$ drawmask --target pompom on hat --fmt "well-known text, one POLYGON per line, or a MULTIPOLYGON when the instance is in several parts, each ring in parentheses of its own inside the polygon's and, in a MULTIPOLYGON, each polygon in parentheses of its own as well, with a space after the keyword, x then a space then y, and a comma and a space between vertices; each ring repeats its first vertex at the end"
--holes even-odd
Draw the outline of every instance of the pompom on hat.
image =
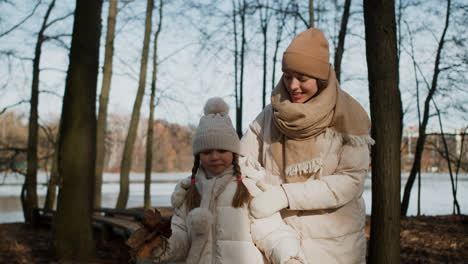
POLYGON ((327 80, 329 75, 329 48, 328 41, 322 31, 316 28, 310 28, 296 36, 283 54, 282 67, 282 72, 295 72, 307 75, 320 80, 327 80))
POLYGON ((195 155, 205 150, 214 149, 220 149, 230 151, 239 154, 240 152, 240 140, 232 124, 232 122, 228 114, 229 110, 229 107, 223 99, 219 97, 209 98, 204 107, 204 116, 202 116, 192 142, 192 153, 195 155))

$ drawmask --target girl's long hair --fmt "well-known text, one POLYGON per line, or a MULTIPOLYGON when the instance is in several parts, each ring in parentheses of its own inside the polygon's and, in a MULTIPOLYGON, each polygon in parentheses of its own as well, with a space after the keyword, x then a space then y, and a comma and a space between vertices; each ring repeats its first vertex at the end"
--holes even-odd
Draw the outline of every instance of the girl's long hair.
MULTIPOLYGON (((233 167, 234 175, 236 178, 237 184, 237 188, 232 201, 232 205, 235 209, 241 207, 251 199, 251 197, 247 189, 241 180, 242 178, 241 170, 239 164, 239 155, 233 152, 233 167)), ((197 188, 196 189, 195 178, 196 174, 200 166, 200 158, 199 154, 195 155, 193 169, 192 167, 191 183, 187 193, 186 206, 187 204, 187 212, 191 210, 200 206, 201 200, 201 196, 197 188)))
POLYGON ((200 158, 199 154, 196 154, 194 158, 194 164, 192 169, 191 182, 189 189, 188 189, 186 202, 187 208, 187 212, 191 210, 200 206, 201 198, 201 196, 195 184, 195 176, 198 170, 200 163, 200 158))
POLYGON ((237 208, 241 207, 251 199, 251 197, 247 189, 243 183, 242 182, 242 177, 241 170, 239 164, 239 155, 235 153, 233 153, 233 164, 234 176, 236 177, 237 183, 237 188, 234 196, 232 202, 232 207, 237 208))

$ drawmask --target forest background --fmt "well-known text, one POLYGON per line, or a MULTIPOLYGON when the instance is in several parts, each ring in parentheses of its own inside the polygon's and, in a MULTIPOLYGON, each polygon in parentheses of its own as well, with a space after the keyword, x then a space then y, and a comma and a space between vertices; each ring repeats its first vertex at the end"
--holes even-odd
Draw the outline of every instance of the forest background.
MULTIPOLYGON (((242 107, 239 129, 241 134, 269 100, 269 94, 281 75, 281 54, 292 37, 309 26, 308 3, 303 1, 271 1, 246 1, 245 20, 244 64, 240 65, 241 25, 234 31, 232 20, 234 7, 241 8, 242 1, 172 1, 165 3, 158 48, 159 54, 155 109, 155 122, 153 167, 154 171, 186 171, 191 169, 191 136, 201 115, 202 106, 209 96, 222 96, 231 106, 230 116, 238 124, 238 108, 242 107), (241 88, 244 94, 241 101, 235 95, 241 88)), ((3 77, 0 81, 0 141, 4 165, 7 160, 5 150, 9 148, 24 149, 27 145, 27 135, 34 49, 43 16, 47 8, 47 1, 0 1, 2 7, 0 15, 0 57, 3 62, 0 68, 3 77)), ((416 143, 423 106, 429 90, 426 86, 434 73, 434 60, 438 46, 437 37, 443 30, 442 1, 396 1, 396 8, 401 95, 403 106, 404 137, 402 141, 403 170, 409 170, 416 143)), ((118 171, 137 87, 145 16, 145 1, 119 1, 115 27, 113 70, 108 102, 109 117, 107 121, 104 170, 118 171)), ((50 24, 45 32, 47 39, 43 43, 40 67, 38 106, 40 167, 46 169, 51 167, 51 159, 58 126, 69 50, 74 6, 73 1, 58 1, 50 15, 50 24)), ((331 59, 337 64, 336 54, 340 53, 340 83, 342 88, 353 96, 369 111, 369 101, 365 53, 362 3, 354 1, 314 1, 315 9, 314 25, 323 30, 330 41, 331 59), (346 7, 348 19, 345 32, 340 31, 346 7)), ((442 69, 433 99, 437 103, 445 132, 450 134, 454 145, 450 148, 451 152, 460 152, 455 133, 462 133, 466 126, 467 72, 466 29, 466 4, 454 1, 451 15, 452 22, 448 28, 441 61, 442 69)), ((148 124, 151 79, 147 77, 141 117, 132 165, 134 171, 144 171, 146 133, 148 124)), ((447 171, 440 140, 435 137, 425 146, 424 171, 437 167, 438 171, 447 171)), ((440 133, 436 109, 429 108, 428 133, 440 133)), ((98 85, 102 87, 102 67, 104 63, 106 35, 101 33, 100 71, 98 85)), ((108 6, 105 0, 102 15, 103 29, 107 27, 108 6)), ((26 158, 24 151, 16 156, 15 162, 25 168, 26 158)), ((152 23, 157 24, 159 18, 154 14, 152 23)), ((148 75, 153 70, 148 66, 148 75)))

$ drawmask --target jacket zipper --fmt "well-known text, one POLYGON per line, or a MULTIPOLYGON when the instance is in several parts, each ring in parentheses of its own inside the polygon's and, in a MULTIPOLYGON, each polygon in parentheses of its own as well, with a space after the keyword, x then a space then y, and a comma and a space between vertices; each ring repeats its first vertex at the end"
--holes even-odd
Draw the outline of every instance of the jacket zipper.
POLYGON ((216 239, 216 235, 215 230, 217 219, 216 212, 215 207, 216 209, 216 204, 214 205, 212 204, 216 202, 216 197, 214 197, 214 192, 217 181, 217 178, 215 178, 212 186, 211 193, 211 198, 212 198, 210 202, 210 210, 212 213, 213 218, 212 231, 211 229, 212 235, 212 264, 215 264, 216 254, 216 243, 217 243, 216 239))

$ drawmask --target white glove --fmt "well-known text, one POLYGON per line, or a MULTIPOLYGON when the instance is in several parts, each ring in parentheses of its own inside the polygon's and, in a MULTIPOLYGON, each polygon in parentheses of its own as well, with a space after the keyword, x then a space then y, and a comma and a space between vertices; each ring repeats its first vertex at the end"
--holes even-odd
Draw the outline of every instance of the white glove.
POLYGON ((284 208, 287 208, 289 205, 288 199, 282 187, 280 186, 274 186, 251 200, 249 207, 251 214, 256 218, 264 218, 270 216, 284 208))
POLYGON ((171 196, 171 203, 173 207, 174 208, 178 208, 182 205, 185 200, 186 194, 190 186, 191 182, 190 176, 181 180, 177 183, 173 192, 171 196))

